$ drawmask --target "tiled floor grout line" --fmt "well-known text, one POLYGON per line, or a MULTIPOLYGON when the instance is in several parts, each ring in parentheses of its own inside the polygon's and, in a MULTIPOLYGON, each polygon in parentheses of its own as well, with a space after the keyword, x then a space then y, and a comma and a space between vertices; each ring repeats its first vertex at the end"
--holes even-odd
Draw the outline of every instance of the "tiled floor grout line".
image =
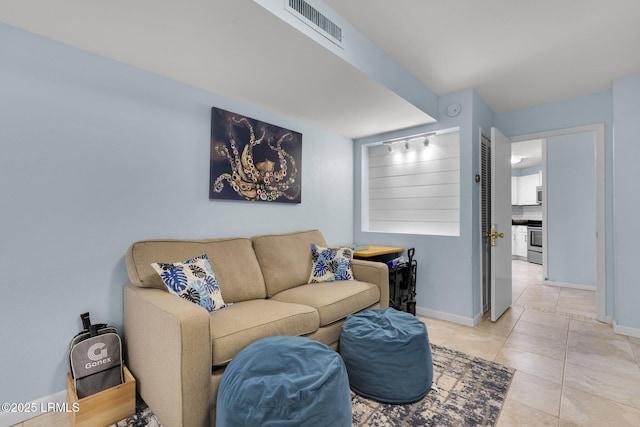
POLYGON ((539 307, 531 306, 522 304, 518 304, 516 299, 516 303, 513 303, 512 306, 539 312, 553 314, 571 319, 591 321, 597 321, 596 317, 589 316, 572 313, 569 313, 556 310, 550 310, 539 307))
POLYGON ((562 405, 565 394, 565 387, 568 387, 565 383, 567 368, 569 348, 569 336, 571 328, 572 319, 570 317, 567 326, 567 330, 564 354, 563 372, 562 376, 561 391, 559 404, 558 411, 558 422, 560 423, 562 412, 562 405))

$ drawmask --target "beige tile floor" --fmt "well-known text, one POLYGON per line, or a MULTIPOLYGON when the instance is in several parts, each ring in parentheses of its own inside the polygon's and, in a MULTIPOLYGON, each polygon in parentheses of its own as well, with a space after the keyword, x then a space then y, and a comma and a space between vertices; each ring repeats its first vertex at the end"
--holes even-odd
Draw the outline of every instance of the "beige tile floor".
MULTIPOLYGON (((614 334, 610 326, 595 321, 595 292, 546 286, 542 283, 542 267, 522 261, 513 261, 513 305, 495 324, 484 318, 477 327, 471 328, 443 321, 425 318, 431 342, 513 367, 516 371, 499 420, 498 427, 525 426, 547 426, 564 427, 587 426, 609 427, 640 426, 640 340, 614 334)), ((65 427, 69 425, 66 415, 51 412, 18 425, 22 427, 65 427)))
POLYGON ((475 329, 439 320, 425 319, 431 342, 513 367, 516 371, 498 423, 498 427, 523 426, 554 426, 559 427, 592 426, 605 427, 640 426, 640 339, 614 334, 610 325, 600 323, 595 320, 595 292, 543 285, 542 267, 522 261, 513 261, 513 306, 494 324, 485 317, 475 329))

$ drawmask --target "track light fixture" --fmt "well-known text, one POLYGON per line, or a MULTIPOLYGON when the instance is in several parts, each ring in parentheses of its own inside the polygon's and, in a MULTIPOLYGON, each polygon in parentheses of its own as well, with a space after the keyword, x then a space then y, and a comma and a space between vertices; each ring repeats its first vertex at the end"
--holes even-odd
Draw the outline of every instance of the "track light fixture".
POLYGON ((386 146, 389 152, 393 152, 393 145, 396 143, 403 143, 405 149, 408 150, 411 148, 411 141, 415 140, 418 141, 422 138, 422 142, 424 147, 428 147, 430 140, 429 138, 437 135, 437 132, 429 132, 427 133, 413 135, 409 137, 393 139, 391 140, 383 141, 382 144, 386 146))
POLYGON ((430 137, 434 137, 438 134, 435 132, 430 132, 425 135, 423 142, 424 147, 426 147, 429 145, 430 141, 430 137))

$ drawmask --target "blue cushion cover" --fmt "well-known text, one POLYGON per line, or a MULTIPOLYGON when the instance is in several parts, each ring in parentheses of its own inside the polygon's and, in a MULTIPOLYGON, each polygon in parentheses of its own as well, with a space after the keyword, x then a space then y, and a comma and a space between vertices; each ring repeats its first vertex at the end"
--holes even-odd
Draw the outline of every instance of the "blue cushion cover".
POLYGON ((305 426, 350 427, 352 423, 352 407, 347 372, 340 355, 324 344, 302 337, 283 337, 279 336, 261 339, 252 343, 237 354, 228 365, 223 375, 218 392, 216 414, 216 425, 228 427, 243 426, 305 426))
POLYGON ((431 387, 433 379, 433 368, 431 351, 426 326, 422 321, 407 313, 390 308, 386 309, 371 309, 349 316, 343 325, 340 340, 340 351, 347 367, 351 389, 358 394, 381 402, 398 404, 414 402, 424 397, 431 387))
POLYGON ((312 269, 309 281, 311 283, 348 280, 354 280, 352 269, 353 255, 353 249, 348 247, 336 248, 327 248, 321 247, 311 242, 312 265, 312 269))
POLYGON ((176 263, 151 263, 152 266, 160 276, 163 282, 169 291, 171 293, 201 306, 210 312, 224 308, 231 304, 225 303, 221 293, 219 285, 209 261, 208 254, 204 254, 185 261, 176 263))

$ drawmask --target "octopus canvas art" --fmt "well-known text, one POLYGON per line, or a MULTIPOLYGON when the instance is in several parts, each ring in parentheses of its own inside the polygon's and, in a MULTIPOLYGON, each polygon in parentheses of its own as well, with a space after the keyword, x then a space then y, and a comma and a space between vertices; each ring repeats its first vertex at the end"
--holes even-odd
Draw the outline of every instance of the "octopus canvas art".
POLYGON ((302 137, 300 133, 217 108, 213 106, 212 113, 209 199, 223 199, 296 203, 301 203, 301 151, 302 137))

